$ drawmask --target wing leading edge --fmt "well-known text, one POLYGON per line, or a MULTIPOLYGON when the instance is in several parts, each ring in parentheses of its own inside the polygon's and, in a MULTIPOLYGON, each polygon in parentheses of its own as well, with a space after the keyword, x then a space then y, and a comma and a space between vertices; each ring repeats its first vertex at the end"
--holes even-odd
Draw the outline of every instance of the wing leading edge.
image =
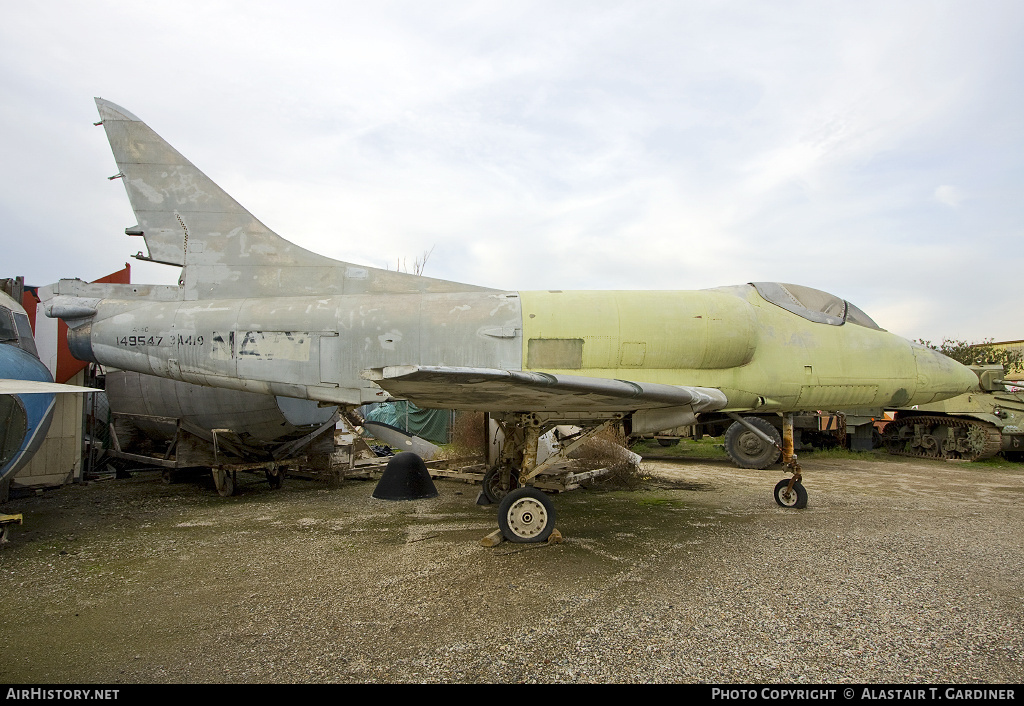
POLYGON ((684 387, 661 384, 579 376, 559 375, 537 372, 455 367, 415 366, 395 366, 364 371, 363 375, 394 397, 412 400, 417 406, 492 412, 563 412, 568 413, 631 412, 669 408, 685 408, 694 413, 717 410, 726 406, 727 398, 721 391, 713 388, 684 387))

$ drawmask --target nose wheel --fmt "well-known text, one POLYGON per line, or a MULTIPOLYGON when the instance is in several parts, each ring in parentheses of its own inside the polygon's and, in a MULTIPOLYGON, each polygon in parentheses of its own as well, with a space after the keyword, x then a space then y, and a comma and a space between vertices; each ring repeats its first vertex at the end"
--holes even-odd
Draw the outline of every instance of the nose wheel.
POLYGON ((271 464, 273 465, 265 470, 266 478, 271 489, 279 489, 283 486, 283 482, 285 473, 284 468, 277 466, 277 464, 271 464))
POLYGON ((801 509, 806 507, 808 496, 806 490, 800 481, 793 479, 783 479, 774 487, 774 496, 776 501, 779 506, 788 508, 801 509))

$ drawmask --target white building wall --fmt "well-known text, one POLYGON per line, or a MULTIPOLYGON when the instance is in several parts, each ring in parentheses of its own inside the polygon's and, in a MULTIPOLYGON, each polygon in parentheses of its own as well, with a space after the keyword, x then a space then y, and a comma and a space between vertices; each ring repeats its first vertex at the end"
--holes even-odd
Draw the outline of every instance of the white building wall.
MULTIPOLYGON (((83 394, 58 394, 56 398, 53 418, 47 436, 39 450, 29 463, 18 472, 12 481, 12 488, 31 488, 59 486, 82 479, 82 429, 84 417, 83 394)), ((82 386, 85 379, 85 371, 81 371, 67 383, 82 386)))

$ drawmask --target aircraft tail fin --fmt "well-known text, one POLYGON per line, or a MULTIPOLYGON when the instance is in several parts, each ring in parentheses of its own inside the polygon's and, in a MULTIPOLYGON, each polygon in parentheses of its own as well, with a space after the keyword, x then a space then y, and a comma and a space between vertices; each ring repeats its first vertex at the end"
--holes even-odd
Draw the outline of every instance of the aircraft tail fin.
POLYGON ((97 107, 119 170, 111 179, 122 178, 132 207, 138 219, 138 225, 125 231, 130 235, 143 235, 149 252, 148 256, 140 254, 140 259, 181 266, 185 266, 185 248, 190 229, 199 232, 230 232, 237 229, 260 229, 261 224, 203 173, 132 113, 104 99, 96 98, 97 107))
POLYGON ((96 98, 97 107, 120 173, 111 178, 122 178, 139 225, 125 230, 130 235, 141 235, 145 240, 149 255, 138 254, 139 259, 183 266, 182 283, 185 299, 226 298, 265 296, 326 295, 365 292, 463 291, 481 288, 341 262, 301 248, 270 230, 135 115, 108 100, 96 98))

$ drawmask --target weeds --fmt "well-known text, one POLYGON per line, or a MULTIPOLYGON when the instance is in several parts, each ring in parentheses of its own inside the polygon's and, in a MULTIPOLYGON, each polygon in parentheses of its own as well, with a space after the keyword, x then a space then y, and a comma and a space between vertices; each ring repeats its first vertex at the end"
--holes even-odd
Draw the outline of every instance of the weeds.
POLYGON ((441 446, 440 459, 452 459, 472 457, 484 457, 487 443, 484 421, 484 414, 480 412, 458 412, 455 417, 451 430, 451 442, 441 446))

